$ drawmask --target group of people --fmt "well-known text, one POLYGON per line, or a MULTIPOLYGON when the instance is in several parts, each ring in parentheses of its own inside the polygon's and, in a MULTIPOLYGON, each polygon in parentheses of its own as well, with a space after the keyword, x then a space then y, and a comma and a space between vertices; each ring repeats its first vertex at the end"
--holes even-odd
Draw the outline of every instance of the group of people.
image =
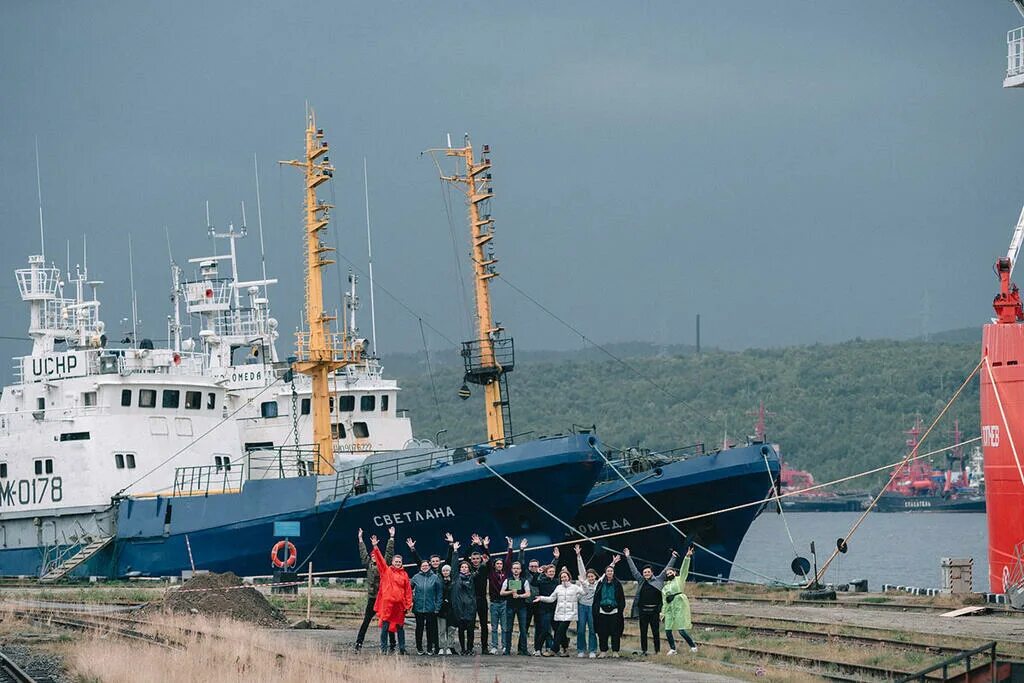
MULTIPOLYGON (((596 570, 585 566, 579 545, 575 545, 577 576, 575 581, 568 565, 559 568, 560 552, 556 546, 552 551, 552 562, 542 566, 536 558, 526 562, 527 539, 521 540, 517 559, 513 561, 514 540, 506 536, 507 548, 503 555, 492 555, 489 537, 472 536, 469 554, 459 556, 461 545, 450 533, 444 536, 448 547, 445 559, 436 553, 423 560, 417 552, 415 539, 406 539, 414 569, 406 571, 403 556, 395 553, 395 528, 391 526, 383 553, 376 535, 370 537, 371 551, 367 553, 361 528, 358 535, 360 555, 366 570, 367 604, 354 647, 360 651, 372 618, 378 617, 380 629, 380 652, 406 654, 405 620, 410 611, 415 619, 415 647, 419 655, 472 655, 478 624, 481 654, 510 655, 513 651, 513 632, 518 624, 517 654, 527 656, 570 656, 568 630, 575 621, 577 658, 619 657, 626 609, 624 586, 614 575, 620 556, 616 554, 600 576, 596 570), (528 638, 533 625, 532 648, 528 638)), ((677 572, 679 553, 674 550, 666 566, 657 576, 650 565, 638 570, 627 547, 622 553, 637 584, 631 614, 639 622, 641 654, 648 655, 649 635, 655 655, 660 652, 663 627, 670 655, 676 655, 675 631, 694 652, 697 648, 688 631, 692 626, 689 602, 684 590, 693 550, 689 548, 677 572)))

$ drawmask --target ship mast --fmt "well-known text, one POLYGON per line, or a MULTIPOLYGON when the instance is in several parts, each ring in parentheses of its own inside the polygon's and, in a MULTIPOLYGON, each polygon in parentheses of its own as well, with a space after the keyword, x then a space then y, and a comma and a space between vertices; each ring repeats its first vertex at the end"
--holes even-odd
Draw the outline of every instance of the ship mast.
MULTIPOLYGON (((475 155, 470 138, 466 134, 462 148, 448 148, 426 150, 437 161, 436 155, 441 153, 461 161, 461 168, 451 175, 446 175, 438 164, 441 180, 457 186, 465 193, 467 200, 474 278, 477 330, 477 339, 463 343, 462 353, 465 369, 464 381, 483 386, 488 444, 500 448, 512 444, 511 420, 506 374, 514 368, 514 351, 512 338, 502 337, 503 327, 493 319, 490 290, 490 281, 498 275, 493 245, 494 221, 490 213, 489 201, 492 197, 490 147, 484 144, 479 161, 475 155)), ((464 385, 460 392, 460 397, 469 398, 469 388, 464 385)))
POLYGON ((304 237, 306 257, 305 270, 305 321, 309 329, 297 332, 297 360, 293 365, 293 370, 312 377, 312 393, 313 441, 317 453, 316 474, 332 474, 335 470, 333 464, 333 444, 331 430, 329 376, 337 369, 359 361, 360 350, 348 343, 347 334, 336 335, 331 332, 331 321, 336 319, 325 312, 323 301, 323 269, 335 262, 323 255, 335 250, 321 242, 320 232, 329 225, 329 215, 334 206, 318 199, 316 188, 332 177, 334 168, 329 162, 328 145, 324 138, 324 130, 316 127, 315 114, 311 109, 307 115, 305 159, 278 162, 303 169, 305 184, 305 210, 304 237))

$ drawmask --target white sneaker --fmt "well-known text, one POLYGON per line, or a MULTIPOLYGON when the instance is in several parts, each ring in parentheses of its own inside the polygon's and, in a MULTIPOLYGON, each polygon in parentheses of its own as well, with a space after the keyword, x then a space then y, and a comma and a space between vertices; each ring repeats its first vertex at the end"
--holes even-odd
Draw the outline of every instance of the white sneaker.
POLYGON ((597 656, 595 652, 590 652, 588 656, 590 657, 588 658, 596 658, 596 656, 597 656))
POLYGON ((613 652, 612 655, 613 658, 620 658, 620 653, 618 652, 613 652))
POLYGON ((698 650, 699 649, 695 646, 694 646, 690 648, 691 653, 692 652, 697 652, 698 650))
POLYGON ((676 655, 677 653, 678 652, 674 649, 670 649, 665 653, 670 656, 672 655, 676 655))
POLYGON ((497 648, 493 647, 489 649, 489 651, 491 655, 496 655, 499 653, 498 652, 497 648))
POLYGON ((537 657, 541 656, 541 652, 538 650, 534 650, 531 654, 531 656, 537 657))
POLYGON ((582 651, 577 654, 578 659, 579 658, 585 658, 586 656, 586 654, 582 651))

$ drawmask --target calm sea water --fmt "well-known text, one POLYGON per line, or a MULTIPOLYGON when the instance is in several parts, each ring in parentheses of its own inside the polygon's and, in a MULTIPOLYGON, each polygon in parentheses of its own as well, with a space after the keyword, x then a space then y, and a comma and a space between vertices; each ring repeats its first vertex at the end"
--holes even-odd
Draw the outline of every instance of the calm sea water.
MULTIPOLYGON (((879 591, 882 583, 940 588, 942 584, 941 557, 973 557, 974 590, 988 591, 987 533, 986 515, 973 513, 881 513, 871 512, 850 540, 848 553, 839 555, 829 568, 824 581, 838 583, 867 578, 870 591, 879 591)), ((765 512, 755 521, 740 547, 735 563, 765 575, 785 581, 795 580, 789 567, 794 555, 781 515, 765 512)), ((820 567, 835 548, 836 539, 845 536, 860 514, 852 512, 818 513, 789 513, 785 515, 798 552, 810 560, 809 543, 815 541, 820 567)), ((764 581, 736 566, 732 575, 735 579, 764 581)))

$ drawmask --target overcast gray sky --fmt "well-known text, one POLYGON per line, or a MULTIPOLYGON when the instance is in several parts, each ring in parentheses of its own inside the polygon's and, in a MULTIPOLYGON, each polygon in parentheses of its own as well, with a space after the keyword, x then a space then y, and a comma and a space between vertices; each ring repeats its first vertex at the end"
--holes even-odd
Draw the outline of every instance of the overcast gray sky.
MULTIPOLYGON (((497 253, 502 274, 598 341, 693 342, 693 315, 702 313, 705 343, 732 348, 895 336, 981 324, 997 285, 990 264, 1005 248, 1024 197, 1021 170, 1023 92, 1002 91, 1006 31, 1023 22, 1008 2, 771 2, 348 3, 66 2, 7 1, 0 4, 0 221, 0 317, 5 335, 23 335, 28 323, 12 274, 38 246, 34 137, 39 137, 48 256, 63 266, 68 239, 77 264, 87 234, 91 277, 104 279, 102 315, 115 335, 128 311, 127 234, 132 233, 142 329, 147 337, 163 338, 169 301, 165 225, 178 261, 209 253, 203 204, 208 198, 216 226, 240 221, 239 201, 247 203, 250 236, 241 248, 243 277, 259 275, 253 154, 260 160, 268 269, 283 282, 270 293, 288 347, 301 303, 301 188, 298 173, 273 163, 302 154, 304 102, 310 100, 332 144, 341 252, 364 265, 362 159, 368 159, 378 281, 454 341, 466 335, 449 228, 434 166, 418 152, 467 132, 493 148, 497 253)), ((573 348, 580 340, 499 281, 495 309, 522 348, 573 348)), ((378 324, 381 350, 415 350, 421 346, 417 321, 378 291, 378 324)), ((459 252, 465 259, 467 232, 461 208, 454 218, 459 252)), ((25 345, 4 342, 0 349, 15 354, 25 345)), ((446 343, 428 329, 432 347, 446 343)), ((337 303, 337 279, 327 289, 337 303)))

